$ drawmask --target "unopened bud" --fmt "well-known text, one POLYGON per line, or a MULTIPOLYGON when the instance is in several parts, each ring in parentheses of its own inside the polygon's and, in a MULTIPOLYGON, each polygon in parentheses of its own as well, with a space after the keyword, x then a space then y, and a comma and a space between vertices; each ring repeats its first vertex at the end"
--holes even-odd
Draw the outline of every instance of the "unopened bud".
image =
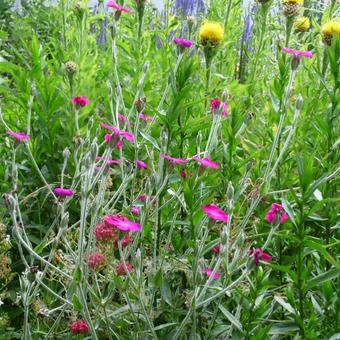
POLYGON ((298 57, 293 57, 291 62, 291 66, 292 70, 296 70, 299 65, 300 61, 300 58, 298 57))
POLYGON ((70 150, 66 147, 63 152, 63 156, 66 160, 70 155, 70 150))
POLYGON ((62 216, 61 221, 61 228, 64 229, 67 227, 69 220, 69 213, 67 212, 62 216))
POLYGON ((227 90, 224 90, 222 94, 222 102, 225 103, 226 103, 228 98, 228 94, 227 90))
POLYGON ((228 228, 224 227, 221 233, 221 244, 222 246, 226 245, 228 238, 228 234, 227 229, 228 228))
POLYGON ((195 25, 196 21, 195 17, 193 16, 188 16, 187 19, 187 23, 190 30, 194 25, 195 25))
POLYGON ((90 151, 92 160, 95 161, 96 157, 98 153, 98 148, 97 139, 95 138, 91 145, 91 149, 90 151))
POLYGON ((299 94, 296 101, 296 107, 298 110, 302 110, 301 109, 303 105, 303 98, 301 94, 299 94))
POLYGON ((71 75, 77 72, 78 67, 76 63, 72 61, 67 61, 69 62, 66 62, 64 66, 67 73, 69 73, 71 75))
POLYGON ((147 73, 149 69, 150 64, 148 61, 144 63, 143 68, 143 72, 146 73, 147 73))

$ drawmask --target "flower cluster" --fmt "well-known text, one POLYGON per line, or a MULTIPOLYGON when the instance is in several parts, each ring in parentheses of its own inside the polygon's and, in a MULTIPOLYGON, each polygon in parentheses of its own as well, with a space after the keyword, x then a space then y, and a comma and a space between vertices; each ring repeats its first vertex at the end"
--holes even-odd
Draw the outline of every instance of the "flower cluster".
POLYGON ((79 334, 85 334, 89 333, 89 327, 86 321, 82 320, 79 320, 72 322, 70 326, 70 331, 74 334, 78 335, 79 334))

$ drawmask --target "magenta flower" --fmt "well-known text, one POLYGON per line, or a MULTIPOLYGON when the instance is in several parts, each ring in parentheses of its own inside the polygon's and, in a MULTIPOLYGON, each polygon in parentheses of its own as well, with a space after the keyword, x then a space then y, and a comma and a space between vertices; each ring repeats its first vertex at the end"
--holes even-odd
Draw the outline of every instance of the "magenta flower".
POLYGON ((74 191, 70 189, 62 188, 58 187, 53 190, 53 191, 56 196, 69 197, 73 196, 74 195, 74 191))
POLYGON ((293 55, 293 57, 299 59, 300 57, 311 58, 313 57, 313 52, 309 51, 302 51, 296 50, 289 48, 282 48, 282 52, 293 55))
POLYGON ((145 161, 140 160, 136 160, 136 162, 135 162, 137 167, 140 169, 147 169, 148 167, 147 163, 143 162, 145 161))
POLYGON ((7 135, 8 135, 14 138, 19 141, 28 141, 30 138, 30 136, 23 132, 19 132, 7 131, 7 135))
POLYGON ((161 154, 161 157, 169 161, 174 164, 183 165, 187 163, 187 160, 182 158, 175 158, 165 154, 161 154))
POLYGON ((211 99, 211 111, 214 113, 218 113, 222 105, 222 113, 223 117, 227 117, 228 115, 228 103, 222 103, 220 100, 216 99, 212 98, 214 99, 211 99))
POLYGON ((269 254, 265 252, 260 248, 252 248, 249 253, 250 256, 253 257, 254 261, 257 266, 259 265, 259 261, 261 260, 265 262, 269 262, 271 260, 272 256, 269 254))
POLYGON ((229 215, 224 211, 215 205, 213 204, 209 204, 211 205, 206 205, 202 207, 202 209, 207 215, 207 216, 216 221, 222 221, 226 224, 229 218, 229 215))
POLYGON ((116 235, 118 230, 110 225, 103 223, 101 223, 96 225, 94 233, 97 241, 99 242, 104 241, 112 241, 116 235))
POLYGON ((129 126, 130 124, 127 117, 122 114, 118 113, 118 119, 125 123, 127 123, 129 126))
POLYGON ((108 7, 116 9, 119 12, 124 12, 129 14, 133 11, 130 9, 126 8, 122 6, 121 6, 112 0, 109 0, 107 4, 108 7))
MULTIPOLYGON (((96 171, 100 171, 103 167, 99 166, 96 166, 95 169, 96 171)), ((109 175, 110 174, 114 171, 110 168, 108 170, 109 175)))
POLYGON ((184 48, 190 48, 193 44, 193 42, 189 40, 182 38, 175 38, 174 41, 175 44, 180 46, 184 48))
POLYGON ((128 275, 127 274, 127 273, 132 271, 134 267, 133 266, 131 263, 125 263, 125 264, 122 262, 116 266, 116 271, 117 275, 122 276, 128 275))
POLYGON ((145 121, 146 122, 152 122, 154 119, 154 117, 147 115, 143 113, 139 113, 139 119, 141 119, 145 121))
POLYGON ((197 156, 195 156, 191 158, 193 159, 191 160, 195 160, 201 164, 201 166, 206 167, 215 168, 213 169, 218 169, 220 168, 219 164, 218 164, 211 160, 207 158, 201 158, 197 156))
POLYGON ((215 245, 217 246, 214 246, 212 250, 215 254, 219 254, 221 250, 221 246, 219 245, 215 245))
MULTIPOLYGON (((117 128, 108 124, 104 123, 100 123, 101 127, 102 127, 109 130, 113 131, 114 135, 117 135, 123 138, 124 138, 129 141, 134 141, 134 136, 133 134, 129 132, 124 130, 120 130, 117 128)), ((105 134, 105 140, 107 140, 108 136, 107 138, 105 134)), ((111 139, 111 136, 110 137, 111 139)))
POLYGON ((78 107, 83 107, 87 106, 90 102, 90 101, 87 97, 83 96, 79 96, 72 98, 71 102, 78 107))
POLYGON ((87 261, 88 266, 93 269, 97 269, 104 265, 106 261, 106 256, 100 253, 93 253, 88 256, 87 261))
POLYGON ((140 212, 140 208, 137 206, 132 206, 131 209, 131 213, 135 215, 138 215, 140 212))
POLYGON ((282 205, 278 203, 273 203, 270 210, 266 213, 265 217, 268 222, 273 223, 278 220, 280 221, 280 224, 284 224, 289 218, 288 214, 285 211, 282 205))
MULTIPOLYGON (((120 160, 115 160, 109 159, 107 162, 108 165, 111 165, 116 164, 114 165, 120 164, 120 160)), ((96 158, 97 161, 104 161, 105 159, 104 157, 98 156, 96 158)))
MULTIPOLYGON (((186 178, 187 176, 187 174, 185 170, 184 169, 180 172, 180 176, 183 178, 186 178)), ((193 174, 191 171, 189 174, 189 177, 192 177, 193 175, 193 174)))
POLYGON ((126 231, 137 232, 141 230, 141 225, 138 223, 133 222, 129 220, 125 217, 120 215, 108 215, 104 217, 104 223, 110 226, 115 227, 120 230, 122 231, 126 231))
POLYGON ((79 320, 72 322, 70 326, 70 331, 74 334, 85 334, 89 333, 89 327, 86 321, 82 320, 79 320))
POLYGON ((146 196, 144 195, 140 195, 138 198, 139 201, 144 202, 146 201, 146 196))
POLYGON ((218 280, 220 278, 220 274, 217 272, 213 273, 213 269, 209 267, 207 268, 202 270, 202 273, 208 275, 206 276, 211 277, 215 280, 218 280))

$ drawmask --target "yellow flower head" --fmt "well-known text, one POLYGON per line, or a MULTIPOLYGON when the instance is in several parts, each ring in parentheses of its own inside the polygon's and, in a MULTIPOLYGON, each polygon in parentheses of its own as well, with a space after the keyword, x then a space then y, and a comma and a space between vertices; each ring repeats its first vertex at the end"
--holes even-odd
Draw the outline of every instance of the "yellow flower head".
POLYGON ((299 31, 303 32, 308 31, 308 30, 310 27, 310 19, 307 17, 301 16, 303 17, 297 18, 294 22, 294 28, 299 31))
POLYGON ((326 23, 322 26, 321 31, 324 36, 331 36, 329 37, 335 36, 339 36, 340 38, 340 21, 334 20, 333 20, 326 23))
POLYGON ((283 0, 283 3, 289 3, 296 4, 300 5, 304 3, 302 2, 305 0, 283 0))
POLYGON ((200 40, 203 45, 210 43, 214 45, 218 45, 223 39, 224 35, 224 30, 221 24, 217 22, 205 22, 201 27, 199 32, 200 40))

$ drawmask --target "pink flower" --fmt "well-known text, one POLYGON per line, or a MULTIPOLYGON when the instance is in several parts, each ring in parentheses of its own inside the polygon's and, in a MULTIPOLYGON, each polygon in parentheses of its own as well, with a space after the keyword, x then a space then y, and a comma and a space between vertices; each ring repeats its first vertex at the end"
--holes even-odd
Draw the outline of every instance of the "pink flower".
POLYGON ((125 123, 127 123, 129 126, 130 124, 127 117, 122 114, 118 113, 118 119, 125 123))
MULTIPOLYGON (((103 167, 99 166, 96 166, 95 169, 96 171, 100 171, 103 167)), ((111 168, 107 168, 109 169, 107 170, 109 174, 112 174, 113 170, 111 168)))
POLYGON ((143 113, 139 113, 139 119, 141 119, 145 121, 146 122, 150 122, 154 120, 154 117, 147 115, 143 113))
POLYGON ((106 261, 106 256, 100 253, 93 253, 88 256, 87 261, 88 266, 93 269, 97 269, 103 265, 106 261))
POLYGON ((135 215, 138 215, 140 212, 140 208, 137 206, 132 206, 131 209, 131 213, 135 215))
POLYGON ((180 46, 184 48, 190 48, 193 44, 193 42, 189 40, 187 40, 183 38, 175 38, 174 41, 175 44, 180 46))
POLYGON ((30 136, 23 132, 19 132, 7 131, 7 135, 8 135, 14 138, 19 141, 26 141, 30 139, 30 136))
POLYGON ((211 99, 211 111, 214 113, 218 113, 222 105, 222 113, 223 117, 227 117, 228 113, 227 111, 228 107, 228 103, 222 103, 220 100, 216 99, 212 98, 214 99, 211 99))
POLYGON ((141 225, 138 223, 133 222, 129 220, 125 217, 120 215, 108 215, 104 217, 104 223, 113 227, 115 227, 120 230, 123 231, 139 232, 141 229, 141 225))
MULTIPOLYGON (((109 159, 107 162, 108 165, 112 165, 116 164, 114 165, 120 164, 120 160, 115 160, 109 159)), ((97 156, 96 159, 98 161, 103 161, 106 159, 103 157, 97 156)))
POLYGON ((125 263, 125 264, 122 262, 116 266, 116 271, 117 275, 122 276, 128 275, 127 274, 127 273, 132 271, 134 267, 133 266, 131 263, 125 263))
POLYGON ((183 165, 187 163, 187 160, 182 158, 175 158, 168 155, 162 154, 161 153, 161 157, 169 161, 174 164, 176 164, 183 165))
MULTIPOLYGON (((185 170, 183 170, 180 172, 180 176, 183 178, 186 178, 187 176, 187 174, 185 170)), ((193 175, 193 174, 191 171, 189 175, 191 178, 193 175)))
POLYGON ((268 222, 273 223, 278 220, 279 220, 281 224, 284 224, 289 218, 288 214, 285 211, 282 205, 278 203, 273 203, 270 210, 266 213, 265 217, 268 222))
POLYGON ((146 196, 144 195, 140 195, 138 198, 139 201, 144 202, 146 201, 146 196))
POLYGON ((121 6, 112 0, 108 1, 107 5, 108 7, 116 9, 119 12, 124 12, 129 14, 133 11, 130 9, 126 8, 122 6, 121 6))
MULTIPOLYGON (((134 141, 134 136, 133 134, 129 132, 124 130, 120 130, 117 128, 108 124, 104 123, 100 123, 101 127, 105 128, 109 130, 113 131, 114 135, 117 135, 123 138, 124 138, 129 141, 134 141)), ((108 138, 106 134, 105 136, 105 140, 110 139, 111 139, 112 136, 110 134, 108 138)))
POLYGON ((96 225, 94 233, 95 233, 96 240, 99 242, 104 241, 112 241, 117 234, 117 229, 116 229, 110 225, 109 225, 105 223, 101 223, 96 225))
POLYGON ((83 107, 87 106, 90 102, 90 101, 87 97, 83 96, 78 96, 73 98, 72 98, 71 102, 77 106, 79 107, 83 107))
POLYGON ((217 272, 213 273, 213 269, 211 268, 205 268, 207 269, 203 269, 202 272, 202 273, 208 275, 206 276, 211 277, 215 280, 218 280, 220 278, 220 274, 217 272))
POLYGON ((74 191, 70 189, 62 188, 58 187, 53 190, 53 191, 56 196, 70 197, 74 195, 74 191))
POLYGON ((137 167, 140 169, 147 169, 148 167, 147 163, 143 162, 145 161, 140 160, 136 160, 136 162, 135 162, 137 167))
POLYGON ((127 247, 131 242, 132 244, 133 238, 131 237, 132 236, 128 234, 126 235, 125 235, 122 241, 121 240, 122 246, 123 248, 127 247))
POLYGON ((289 48, 282 48, 282 52, 287 53, 293 55, 293 57, 299 59, 300 57, 311 58, 313 57, 313 52, 309 51, 302 51, 296 50, 289 48))
POLYGON ((213 169, 218 169, 220 168, 219 164, 218 164, 211 160, 207 158, 201 158, 197 156, 195 156, 191 158, 194 160, 195 160, 201 164, 201 166, 206 167, 215 168, 213 169))
POLYGON ((260 248, 252 248, 249 253, 250 256, 252 256, 256 265, 259 265, 259 261, 261 260, 265 262, 269 262, 270 261, 272 257, 271 255, 266 253, 260 248))
POLYGON ((206 205, 202 207, 202 210, 212 219, 218 221, 222 221, 226 224, 229 218, 229 215, 224 211, 215 205, 211 204, 210 205, 206 205))
POLYGON ((213 247, 212 251, 216 254, 219 254, 221 250, 221 246, 219 245, 215 245, 217 246, 213 247))
POLYGON ((89 333, 89 327, 86 321, 82 320, 79 320, 72 322, 70 326, 70 331, 74 334, 85 334, 89 333))

